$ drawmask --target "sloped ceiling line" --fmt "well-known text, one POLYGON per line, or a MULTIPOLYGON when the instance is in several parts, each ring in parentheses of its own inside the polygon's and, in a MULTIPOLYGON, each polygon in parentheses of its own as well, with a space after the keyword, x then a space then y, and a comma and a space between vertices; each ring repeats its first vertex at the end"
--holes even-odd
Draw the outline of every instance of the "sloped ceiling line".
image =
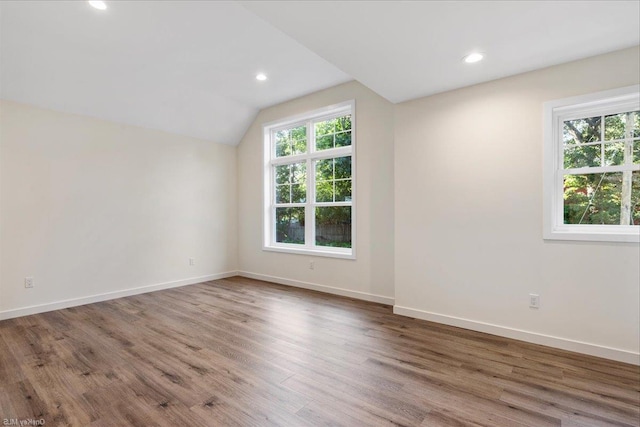
POLYGON ((640 2, 636 1, 264 1, 247 2, 157 1, 107 1, 107 11, 97 11, 83 1, 49 2, 0 1, 0 97, 52 109, 234 145, 238 143, 260 109, 354 79, 395 103, 640 44, 640 2), (486 52, 486 60, 473 65, 464 64, 460 58, 475 49, 486 52), (268 81, 260 82, 254 78, 257 72, 267 73, 268 81))

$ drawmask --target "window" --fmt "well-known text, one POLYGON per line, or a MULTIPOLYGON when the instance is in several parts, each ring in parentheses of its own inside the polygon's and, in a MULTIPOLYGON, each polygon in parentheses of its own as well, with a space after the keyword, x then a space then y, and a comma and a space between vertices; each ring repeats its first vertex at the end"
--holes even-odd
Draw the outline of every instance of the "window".
POLYGON ((264 176, 264 249, 285 252, 301 253, 355 259, 355 104, 351 101, 264 126, 265 167, 264 176))
POLYGON ((544 235, 545 239, 640 242, 640 86, 629 87, 583 96, 545 103, 544 190, 544 235))

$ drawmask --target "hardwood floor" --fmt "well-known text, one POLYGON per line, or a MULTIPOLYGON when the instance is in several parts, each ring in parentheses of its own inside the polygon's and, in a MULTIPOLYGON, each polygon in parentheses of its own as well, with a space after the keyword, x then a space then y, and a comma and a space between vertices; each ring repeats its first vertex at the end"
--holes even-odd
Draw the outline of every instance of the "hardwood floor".
POLYGON ((101 426, 273 426, 368 426, 389 425, 424 426, 640 426, 640 367, 634 366, 394 315, 391 307, 237 277, 0 322, 0 423, 5 419, 45 419, 46 425, 101 426))

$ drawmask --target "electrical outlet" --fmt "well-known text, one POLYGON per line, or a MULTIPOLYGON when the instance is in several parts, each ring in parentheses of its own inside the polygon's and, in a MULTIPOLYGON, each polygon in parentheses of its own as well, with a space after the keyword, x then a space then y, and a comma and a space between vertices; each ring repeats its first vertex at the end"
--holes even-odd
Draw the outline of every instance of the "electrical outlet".
POLYGON ((315 262, 313 261, 309 261, 309 268, 310 270, 314 270, 315 266, 315 262))
POLYGON ((537 294, 532 294, 529 294, 529 307, 537 309, 540 308, 540 296, 537 294))
POLYGON ((33 277, 26 277, 25 280, 24 284, 25 288, 33 288, 34 284, 34 280, 33 277))
POLYGON ((195 259, 193 258, 189 258, 189 264, 190 266, 194 266, 195 264, 195 259))

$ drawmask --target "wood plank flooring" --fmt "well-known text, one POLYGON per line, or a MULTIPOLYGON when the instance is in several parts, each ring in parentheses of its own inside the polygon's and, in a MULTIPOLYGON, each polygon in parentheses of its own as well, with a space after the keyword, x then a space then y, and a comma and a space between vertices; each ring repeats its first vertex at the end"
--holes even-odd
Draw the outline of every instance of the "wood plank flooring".
POLYGON ((423 426, 640 426, 640 371, 639 367, 393 315, 391 307, 237 277, 0 322, 0 419, 44 419, 47 425, 98 426, 423 426))

